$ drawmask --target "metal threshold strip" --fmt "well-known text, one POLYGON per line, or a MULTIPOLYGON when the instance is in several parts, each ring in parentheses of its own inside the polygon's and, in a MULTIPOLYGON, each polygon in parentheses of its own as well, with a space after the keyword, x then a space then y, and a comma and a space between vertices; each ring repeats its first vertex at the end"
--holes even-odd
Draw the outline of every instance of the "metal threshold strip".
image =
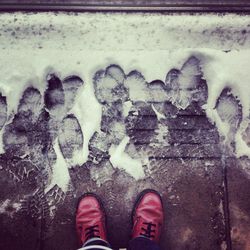
POLYGON ((23 3, 17 2, 9 4, 2 1, 0 4, 0 11, 124 11, 147 12, 240 12, 250 12, 250 3, 234 3, 226 4, 228 3, 217 4, 213 3, 209 4, 207 0, 205 3, 181 4, 176 3, 170 4, 158 4, 150 3, 150 1, 146 4, 139 5, 131 4, 123 4, 117 3, 113 0, 113 4, 90 4, 69 2, 65 3, 23 3))

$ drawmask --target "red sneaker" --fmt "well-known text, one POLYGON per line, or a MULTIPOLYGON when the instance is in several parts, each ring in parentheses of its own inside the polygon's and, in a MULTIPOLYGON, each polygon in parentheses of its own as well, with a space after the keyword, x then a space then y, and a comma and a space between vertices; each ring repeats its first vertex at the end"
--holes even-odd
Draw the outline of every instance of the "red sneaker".
POLYGON ((95 237, 107 241, 106 224, 106 215, 104 209, 100 200, 95 194, 87 193, 82 196, 79 200, 76 213, 76 228, 79 240, 82 246, 82 244, 83 244, 88 240, 95 237))
POLYGON ((153 190, 145 190, 140 194, 133 210, 133 222, 132 239, 141 236, 143 236, 158 243, 160 238, 164 215, 162 201, 159 193, 153 190))

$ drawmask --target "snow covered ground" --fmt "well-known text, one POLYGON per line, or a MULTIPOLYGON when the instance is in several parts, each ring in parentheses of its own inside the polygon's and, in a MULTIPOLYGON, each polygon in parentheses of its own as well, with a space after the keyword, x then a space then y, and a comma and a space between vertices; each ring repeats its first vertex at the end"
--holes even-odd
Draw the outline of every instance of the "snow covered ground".
MULTIPOLYGON (((223 89, 228 87, 237 98, 242 106, 243 118, 243 123, 235 139, 237 156, 250 155, 250 149, 242 138, 242 134, 246 128, 245 120, 249 119, 250 104, 249 100, 250 90, 250 76, 248 72, 250 52, 249 47, 249 17, 231 14, 226 17, 222 16, 201 15, 195 16, 180 15, 176 16, 152 14, 130 14, 129 18, 124 14, 75 14, 69 15, 64 13, 56 14, 41 13, 33 14, 14 13, 16 14, 1 14, 1 73, 0 88, 2 95, 6 96, 8 116, 7 123, 11 121, 11 113, 17 113, 18 104, 26 87, 32 86, 38 89, 43 96, 47 85, 45 78, 50 72, 55 73, 62 78, 69 75, 76 74, 85 82, 83 88, 79 90, 76 104, 67 112, 74 114, 77 118, 84 135, 84 145, 75 153, 70 166, 86 162, 88 155, 88 144, 92 134, 100 128, 101 114, 101 107, 95 99, 92 82, 92 78, 97 70, 113 64, 119 65, 127 74, 133 70, 139 70, 147 82, 158 80, 165 81, 167 72, 173 68, 180 69, 185 60, 194 55, 200 62, 200 66, 208 85, 208 102, 204 105, 208 116, 217 126, 221 134, 226 137, 229 133, 231 119, 234 119, 234 110, 228 110, 228 115, 225 119, 220 116, 215 108, 217 100, 223 89)), ((133 101, 147 101, 147 97, 143 95, 141 89, 145 87, 132 82, 129 87, 136 93, 129 99, 133 101)), ((188 88, 185 77, 189 77, 192 72, 187 72, 179 88, 188 88)), ((59 156, 60 152, 56 150, 58 157, 57 161, 64 158, 59 156)), ((189 103, 185 103, 179 107, 184 108, 189 103)), ((4 151, 4 146, 2 142, 1 147, 2 154, 4 151)), ((66 181, 68 175, 63 172, 66 181)), ((59 162, 66 167, 67 163, 59 162)), ((62 187, 67 184, 58 183, 62 187)), ((225 105, 226 109, 231 106, 225 105)))
MULTIPOLYGON (((228 157, 249 159, 250 155, 250 75, 249 71, 250 45, 250 16, 230 14, 224 15, 190 15, 186 14, 174 15, 159 14, 91 13, 1 13, 0 18, 0 108, 1 142, 0 146, 2 157, 14 157, 35 166, 29 171, 34 172, 35 188, 23 196, 33 193, 38 195, 41 185, 48 198, 50 218, 55 216, 57 207, 74 188, 74 171, 88 171, 86 183, 95 182, 95 188, 104 189, 105 183, 115 182, 114 175, 118 170, 127 175, 119 181, 126 183, 139 182, 158 174, 158 160, 177 158, 185 163, 186 159, 196 158, 196 162, 205 158, 205 164, 200 172, 217 165, 210 160, 228 157), (194 145, 203 145, 199 149, 194 145)), ((16 198, 12 201, 8 198, 1 203, 0 213, 4 215, 6 204, 13 202, 13 207, 20 209, 20 199, 16 198)), ((130 200, 135 196, 132 183, 125 199, 130 200)), ((25 166, 21 179, 30 174, 25 166)), ((196 169, 199 163, 192 163, 190 168, 196 169)), ((14 166, 13 177, 19 178, 14 166)), ((174 182, 174 178, 166 176, 169 182, 174 182)), ((109 203, 114 205, 114 198, 110 197, 109 203)), ((181 167, 171 171, 182 171, 181 167)))

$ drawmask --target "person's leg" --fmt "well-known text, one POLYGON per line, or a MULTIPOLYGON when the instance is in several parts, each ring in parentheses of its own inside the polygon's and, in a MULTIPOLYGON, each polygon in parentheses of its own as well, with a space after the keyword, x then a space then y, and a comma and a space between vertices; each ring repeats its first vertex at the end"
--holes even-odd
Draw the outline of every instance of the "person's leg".
POLYGON ((82 246, 83 247, 77 250, 87 250, 89 249, 94 250, 103 250, 101 249, 108 250, 113 250, 110 247, 109 243, 108 242, 103 240, 99 238, 93 238, 89 240, 85 242, 86 243, 82 246))
POLYGON ((144 190, 139 196, 133 210, 133 222, 132 239, 129 243, 129 250, 159 250, 159 243, 161 232, 162 227, 164 220, 164 214, 163 207, 160 195, 156 191, 152 190, 144 190))
POLYGON ((129 242, 129 246, 128 250, 160 250, 159 245, 155 242, 147 238, 143 237, 136 237, 129 242))
POLYGON ((87 193, 80 198, 78 204, 76 214, 76 229, 79 241, 82 248, 79 249, 85 250, 92 249, 92 250, 111 249, 107 240, 106 225, 106 215, 104 209, 100 200, 97 196, 93 194, 87 193))

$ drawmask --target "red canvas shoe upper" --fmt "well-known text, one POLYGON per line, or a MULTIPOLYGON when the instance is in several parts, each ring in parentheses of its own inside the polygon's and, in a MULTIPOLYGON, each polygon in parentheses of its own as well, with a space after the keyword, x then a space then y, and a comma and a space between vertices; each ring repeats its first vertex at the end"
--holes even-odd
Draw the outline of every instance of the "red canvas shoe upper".
POLYGON ((88 239, 95 237, 102 238, 100 239, 107 240, 106 227, 106 218, 104 209, 103 209, 101 204, 98 200, 94 195, 89 194, 84 196, 80 199, 76 213, 76 228, 79 240, 81 244, 85 243, 88 239))
POLYGON ((164 216, 163 211, 163 207, 160 196, 156 191, 148 190, 143 192, 136 204, 133 213, 133 225, 132 238, 137 238, 135 237, 143 236, 148 238, 158 243, 160 238, 161 230, 163 223, 163 218, 164 216))

